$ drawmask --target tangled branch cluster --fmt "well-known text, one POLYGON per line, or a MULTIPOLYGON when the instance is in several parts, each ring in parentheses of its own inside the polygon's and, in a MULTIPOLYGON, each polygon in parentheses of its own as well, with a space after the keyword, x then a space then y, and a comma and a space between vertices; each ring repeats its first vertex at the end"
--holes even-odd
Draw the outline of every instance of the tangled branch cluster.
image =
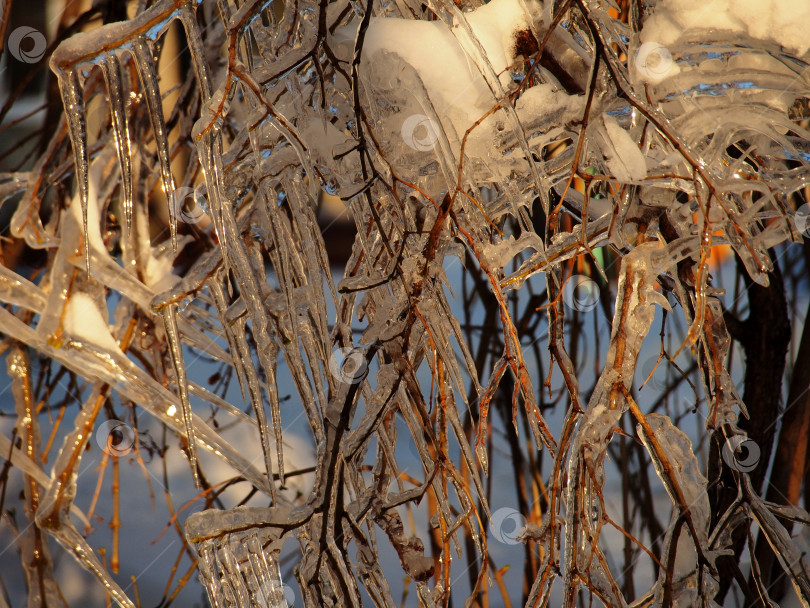
MULTIPOLYGON (((52 537, 100 580, 119 606, 136 606, 118 579, 118 494, 114 493, 113 554, 108 566, 76 524, 91 519, 74 503, 81 460, 99 425, 121 418, 125 429, 145 428, 144 413, 181 439, 203 512, 190 516, 183 531, 166 492, 188 566, 170 602, 197 569, 213 606, 280 606, 291 599, 278 563, 293 554, 293 572, 305 606, 396 605, 391 570, 396 561, 424 606, 446 606, 465 594, 474 605, 507 605, 519 595, 526 606, 717 606, 732 587, 754 606, 789 581, 804 606, 810 601, 810 582, 802 553, 785 522, 810 523, 795 498, 763 499, 791 326, 762 339, 773 355, 766 380, 739 393, 732 378, 732 336, 750 357, 756 348, 710 271, 710 257, 726 247, 742 269, 733 296, 749 291, 749 321, 757 309, 778 319, 787 305, 776 255, 794 256, 806 228, 808 63, 776 43, 734 34, 688 32, 666 47, 641 42, 651 3, 600 0, 463 2, 231 1, 160 0, 53 45, 47 54, 65 112, 54 120, 33 166, 2 174, 0 201, 16 200, 9 234, 39 255, 28 266, 9 254, 0 268, 0 329, 17 409, 13 436, 0 438, 0 453, 25 476, 25 517, 33 523, 19 540, 32 605, 56 605, 59 593, 47 544, 52 537), (348 259, 338 270, 323 209, 331 200, 344 208, 353 239, 348 259), (313 468, 291 470, 286 430, 302 412, 315 452, 313 468), (162 66, 169 36, 180 38, 189 75, 173 90, 162 66), (222 431, 228 424, 243 425, 262 448, 258 463, 222 431), (232 479, 212 479, 197 451, 211 452, 233 469, 232 479), (643 345, 656 318, 661 320, 660 352, 645 370, 643 345), (660 369, 670 370, 655 402, 641 389, 660 369), (761 452, 758 467, 747 467, 739 448, 748 442, 761 452), (209 390, 201 379, 199 359, 218 369, 209 390), (663 523, 656 487, 665 489, 672 515, 663 523), (702 423, 694 441, 680 422, 696 414, 702 423), (236 378, 245 406, 234 405, 227 388, 236 378), (52 399, 63 375, 71 382, 63 402, 52 399), (250 489, 234 502, 224 492, 243 482, 250 489), (684 404, 669 401, 687 383, 693 396, 684 404), (506 573, 499 551, 524 567, 506 573), (287 489, 299 477, 311 480, 296 496, 287 489), (62 420, 72 398, 79 402, 76 415, 62 420), (739 562, 744 553, 752 564, 748 581, 739 562), (505 513, 501 493, 517 495, 505 513), (50 476, 40 465, 55 453, 50 476), (52 429, 44 449, 41 426, 52 429)), ((101 447, 117 481, 119 457, 166 453, 155 434, 120 431, 101 447)))

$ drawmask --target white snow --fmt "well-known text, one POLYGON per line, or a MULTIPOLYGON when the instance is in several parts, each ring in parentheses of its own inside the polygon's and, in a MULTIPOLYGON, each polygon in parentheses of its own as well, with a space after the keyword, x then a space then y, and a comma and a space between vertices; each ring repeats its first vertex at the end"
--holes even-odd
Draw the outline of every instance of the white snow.
POLYGON ((63 327, 66 333, 72 337, 89 343, 109 351, 120 352, 116 341, 111 334, 105 316, 102 312, 101 306, 106 306, 105 302, 98 303, 88 294, 81 292, 76 292, 71 294, 66 306, 63 327))
MULTIPOLYGON (((474 34, 486 52, 496 74, 500 75, 501 84, 506 88, 510 82, 509 74, 503 72, 516 61, 515 47, 516 33, 521 30, 531 28, 532 20, 528 7, 518 0, 492 0, 492 1, 465 15, 474 34)), ((456 24, 454 28, 459 36, 468 55, 474 57, 476 53, 474 42, 464 35, 460 25, 456 24)), ((540 6, 533 2, 532 7, 540 6)))
POLYGON ((803 56, 810 48, 810 38, 805 31, 810 19, 810 3, 806 0, 662 0, 652 15, 645 21, 641 36, 641 42, 653 42, 666 46, 675 43, 682 33, 689 30, 714 29, 744 33, 754 38, 776 42, 787 50, 803 56))
MULTIPOLYGON (((107 252, 101 233, 101 219, 97 194, 98 186, 101 182, 104 171, 108 168, 107 163, 109 155, 102 155, 89 166, 88 177, 87 225, 87 233, 86 238, 91 250, 106 256, 107 252)), ((83 234, 83 221, 81 201, 81 197, 78 191, 71 200, 69 210, 79 235, 83 234)), ((84 253, 83 247, 80 252, 84 253)))
MULTIPOLYGON (((171 288, 180 280, 179 276, 173 273, 173 265, 174 257, 170 250, 156 255, 150 251, 146 254, 144 273, 144 283, 156 293, 160 293, 171 288)), ((178 253, 182 248, 178 242, 178 253)))
MULTIPOLYGON (((363 45, 363 63, 365 75, 376 85, 385 87, 387 82, 393 83, 403 67, 390 56, 396 56, 414 69, 421 79, 435 108, 449 118, 460 137, 474 122, 495 105, 496 100, 473 59, 478 56, 475 45, 460 24, 454 24, 452 32, 442 21, 427 22, 394 18, 374 18, 368 28, 363 45)), ((515 32, 531 26, 534 17, 522 0, 493 0, 489 3, 464 15, 486 54, 503 87, 508 88, 512 81, 507 67, 515 63, 515 32)), ((354 39, 353 31, 345 31, 337 36, 345 44, 354 39)), ((539 3, 532 3, 536 13, 540 7, 539 3)))
POLYGON ((539 84, 525 90, 518 99, 515 105, 517 113, 522 116, 534 116, 547 113, 551 110, 562 110, 566 117, 571 114, 581 115, 585 97, 576 95, 569 95, 564 91, 560 91, 550 84, 539 84))
MULTIPOLYGON (((498 97, 513 93, 517 87, 509 68, 518 64, 516 44, 518 32, 529 30, 539 37, 544 27, 543 3, 534 0, 493 0, 483 6, 455 16, 451 27, 444 21, 423 21, 395 18, 372 18, 364 38, 360 76, 370 101, 384 99, 388 102, 377 117, 377 135, 392 160, 404 153, 411 162, 416 156, 410 150, 429 153, 421 162, 430 163, 446 141, 452 154, 459 157, 463 135, 473 126, 463 152, 468 160, 481 162, 478 180, 507 179, 526 159, 519 147, 517 128, 504 110, 488 113, 498 105, 498 97), (482 51, 491 67, 491 73, 483 60, 482 51), (512 154, 502 154, 504 150, 516 151, 512 154)), ((584 96, 570 95, 551 84, 542 83, 521 91, 515 102, 517 116, 532 146, 542 146, 563 134, 561 128, 551 128, 581 118, 584 96)), ((336 32, 332 46, 341 58, 349 60, 357 35, 356 27, 348 26, 336 32)), ((419 184, 429 192, 440 191, 445 186, 428 183, 427 177, 419 184)), ((321 147, 328 149, 332 142, 328 133, 320 136, 321 147)), ((430 171, 405 177, 420 180, 422 175, 432 175, 430 171)))
MULTIPOLYGON (((173 287, 181 278, 173 272, 173 265, 175 254, 169 246, 153 247, 151 243, 148 220, 148 216, 144 213, 135 213, 133 217, 136 227, 135 235, 138 240, 136 246, 136 254, 138 263, 142 269, 144 284, 156 293, 160 293, 173 287)), ((177 244, 177 253, 179 253, 189 241, 191 237, 187 235, 178 239, 177 244)))
POLYGON ((619 181, 624 182, 638 181, 644 179, 647 174, 646 160, 636 143, 627 131, 622 128, 614 117, 604 113, 603 120, 607 139, 605 148, 603 150, 610 171, 619 181))

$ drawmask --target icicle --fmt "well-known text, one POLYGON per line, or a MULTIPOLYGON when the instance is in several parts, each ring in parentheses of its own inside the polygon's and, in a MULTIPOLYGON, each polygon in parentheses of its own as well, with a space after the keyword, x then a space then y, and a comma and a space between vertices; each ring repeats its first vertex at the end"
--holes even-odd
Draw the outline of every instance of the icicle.
POLYGON ((201 580, 206 588, 213 606, 238 606, 242 608, 264 607, 285 608, 292 605, 287 598, 289 591, 283 586, 278 558, 285 529, 311 516, 311 510, 292 511, 287 508, 242 507, 224 511, 213 509, 193 514, 186 521, 185 534, 200 556, 201 580))
POLYGON ((247 381, 245 377, 245 371, 242 367, 240 358, 233 355, 237 353, 238 346, 235 341, 234 331, 233 333, 228 322, 228 306, 225 297, 222 285, 223 279, 222 275, 217 275, 208 282, 209 290, 213 299, 215 308, 219 317, 237 373, 237 379, 240 387, 242 398, 245 402, 249 398, 248 394, 247 381))
MULTIPOLYGON (((219 185, 222 173, 221 166, 221 143, 218 136, 210 131, 203 130, 204 119, 208 120, 208 110, 210 104, 205 106, 201 118, 196 122, 192 131, 192 137, 197 141, 197 151, 206 181, 206 186, 213 224, 219 241, 221 255, 226 273, 230 268, 228 249, 231 238, 224 225, 222 200, 220 193, 219 185)), ((230 290, 230 281, 228 285, 230 290)))
POLYGON ((222 588, 216 567, 215 544, 215 540, 207 540, 197 545, 197 552, 199 556, 198 565, 201 582, 208 592, 213 608, 224 608, 222 588))
POLYGON ((126 594, 109 574, 96 556, 92 548, 69 521, 65 518, 58 529, 49 531, 65 549, 76 557, 83 567, 96 576, 106 590, 121 608, 135 608, 135 604, 128 598, 126 594))
POLYGON ((164 191, 169 202, 168 212, 169 216, 172 247, 176 252, 176 241, 177 223, 176 212, 179 207, 179 201, 175 200, 174 183, 170 164, 171 162, 167 128, 165 123, 155 61, 149 44, 145 37, 141 36, 132 42, 132 50, 143 87, 143 91, 154 132, 164 191))
POLYGON ((181 8, 181 21, 185 29, 188 46, 191 52, 192 60, 204 104, 211 97, 212 89, 207 63, 205 60, 205 52, 200 30, 195 13, 196 6, 191 3, 184 3, 181 8))
POLYGON ((83 234, 85 235, 85 257, 86 269, 89 275, 90 269, 90 258, 89 247, 86 239, 88 223, 87 210, 89 196, 87 135, 86 120, 84 108, 84 102, 78 70, 74 69, 66 73, 61 70, 57 70, 58 82, 68 124, 70 137, 74 153, 74 161, 80 196, 79 197, 82 213, 83 234))
POLYGON ((258 355, 266 376, 268 385, 268 395, 270 399, 270 405, 274 436, 275 437, 279 480, 282 487, 285 485, 285 475, 282 440, 281 433, 281 415, 278 397, 275 364, 278 352, 278 347, 275 341, 268 336, 265 339, 266 345, 265 350, 258 355))
POLYGON ((104 75, 109 95, 111 115, 111 120, 122 177, 122 183, 124 196, 123 205, 127 232, 131 231, 131 224, 133 201, 133 189, 130 140, 127 122, 127 115, 121 78, 121 65, 117 54, 111 53, 103 61, 104 75))
POLYGON ((247 549, 251 567, 256 578, 256 586, 255 599, 260 605, 275 606, 283 608, 287 605, 282 582, 280 569, 277 555, 270 551, 265 551, 262 546, 263 540, 256 532, 250 534, 242 541, 247 549))
MULTIPOLYGON (((275 359, 279 348, 271 337, 268 316, 264 308, 258 281, 252 267, 231 206, 222 204, 219 193, 219 185, 222 179, 221 153, 218 153, 221 145, 218 129, 204 130, 204 121, 202 117, 194 126, 194 135, 197 139, 198 154, 205 169, 205 174, 214 222, 219 239, 226 271, 232 263, 252 325, 257 347, 259 362, 265 372, 269 387, 275 387, 275 359)), ((280 483, 284 485, 284 468, 281 430, 281 415, 276 391, 269 389, 271 413, 278 460, 278 472, 280 483)), ((303 386, 294 374, 300 392, 303 386)))
MULTIPOLYGON (((233 354, 234 360, 244 371, 250 395, 250 400, 256 416, 268 477, 273 488, 271 454, 271 436, 268 426, 267 418, 259 387, 259 380, 252 359, 249 354, 248 347, 244 332, 235 330, 234 337, 239 352, 233 354)), ((283 464, 283 452, 281 443, 277 441, 277 452, 279 467, 279 474, 283 484, 284 469, 283 464)))
POLYGON ((226 537, 220 544, 222 545, 218 554, 220 562, 223 566, 223 574, 227 579, 234 594, 235 605, 248 607, 250 604, 250 593, 245 580, 248 573, 243 573, 240 562, 237 558, 235 549, 230 545, 236 545, 237 541, 232 541, 226 537))
POLYGON ((188 387, 185 367, 182 352, 182 346, 177 325, 177 304, 169 304, 161 312, 170 349, 172 363, 174 370, 181 402, 182 414, 186 432, 189 452, 189 457, 196 487, 200 488, 200 484, 197 467, 196 440, 193 426, 192 413, 188 393, 188 387))
MULTIPOLYGON (((224 291, 218 278, 214 277, 208 284, 220 315, 227 340, 231 349, 231 354, 240 384, 245 383, 251 404, 256 415, 268 479, 272 491, 271 498, 275 505, 276 500, 275 493, 275 485, 272 478, 273 470, 270 454, 271 454, 270 434, 259 385, 259 381, 248 346, 245 334, 240 328, 233 332, 227 321, 224 291)), ((279 462, 283 462, 283 456, 279 450, 279 462)), ((246 387, 242 386, 243 399, 246 387)), ((282 466, 280 474, 284 475, 282 466)))
MULTIPOLYGON (((447 418, 457 438, 462 458, 467 467, 476 489, 481 502, 481 506, 487 518, 491 517, 490 509, 486 498, 487 494, 484 488, 481 478, 475 465, 475 462, 469 446, 462 422, 459 416, 459 409, 455 404, 452 391, 448 391, 448 397, 451 402, 449 407, 445 408, 447 418)), ((460 491, 459 496, 463 495, 460 491)))

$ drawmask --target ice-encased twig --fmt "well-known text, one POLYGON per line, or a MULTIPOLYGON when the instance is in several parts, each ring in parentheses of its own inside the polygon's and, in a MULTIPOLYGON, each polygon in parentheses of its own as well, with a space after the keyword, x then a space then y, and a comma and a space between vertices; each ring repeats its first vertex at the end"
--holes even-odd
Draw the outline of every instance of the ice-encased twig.
POLYGON ((188 441, 189 458, 195 484, 199 489, 200 485, 197 463, 196 442, 195 438, 191 406, 188 394, 188 383, 180 336, 177 324, 177 308, 175 304, 169 304, 161 313, 170 351, 170 357, 174 372, 180 399, 182 416, 188 441))
MULTIPOLYGON (((0 308, 0 328, 9 336, 26 344, 83 377, 94 379, 109 384, 121 395, 140 406, 178 433, 184 436, 185 428, 182 419, 167 412, 181 408, 178 397, 153 379, 145 372, 127 360, 119 360, 107 353, 100 352, 87 345, 73 343, 70 350, 52 347, 45 338, 4 309, 0 308)), ((267 476, 261 474, 232 446, 201 419, 193 418, 195 439, 206 449, 222 455, 227 462, 259 488, 269 493, 267 476)))
MULTIPOLYGON (((268 430, 264 405, 259 386, 259 381, 254 367, 252 357, 241 324, 237 323, 234 332, 228 318, 228 308, 225 301, 225 294, 219 279, 215 277, 207 282, 223 325, 223 330, 230 346, 234 364, 243 393, 243 398, 247 396, 254 410, 262 447, 267 475, 272 480, 272 468, 270 452, 270 438, 268 430)), ((270 485, 272 491, 271 498, 275 504, 275 483, 270 485)))
POLYGON ((92 430, 103 403, 107 398, 105 386, 97 382, 93 390, 76 418, 73 431, 66 436, 53 467, 52 480, 36 512, 35 520, 38 527, 47 531, 90 572, 94 574, 114 600, 123 608, 134 608, 134 604, 111 576, 86 540, 78 533, 69 517, 70 506, 75 498, 78 469, 86 446, 92 435, 92 430))
POLYGON ((684 552, 684 547, 678 545, 681 537, 690 536, 695 558, 690 563, 681 555, 672 568, 661 569, 657 583, 652 590, 658 604, 688 607, 698 605, 698 598, 710 602, 714 586, 710 582, 714 565, 709 552, 708 533, 711 520, 711 512, 707 490, 707 481, 694 454, 690 440, 681 430, 674 426, 669 417, 651 413, 643 417, 638 416, 637 432, 649 454, 658 475, 676 507, 673 511, 665 542, 663 555, 672 555, 684 552))
MULTIPOLYGON (((51 481, 50 477, 18 447, 13 445, 9 439, 4 435, 0 435, 0 451, 4 458, 8 457, 12 465, 18 469, 24 474, 35 480, 43 489, 47 489, 50 485, 51 481)), ((75 516, 78 520, 86 526, 91 525, 83 511, 76 504, 71 504, 70 509, 71 515, 75 516)))
POLYGON ((800 601, 805 605, 810 604, 810 576, 808 576, 808 567, 803 553, 798 551, 789 534, 777 517, 770 511, 762 498, 755 492, 747 475, 741 475, 742 488, 749 506, 750 511, 772 549, 783 569, 787 573, 800 601))
MULTIPOLYGON (((18 535, 21 557, 29 593, 28 606, 32 608, 39 606, 54 605, 58 604, 59 590, 54 576, 52 559, 45 534, 37 525, 31 525, 22 533, 18 535)), ((7 356, 7 368, 12 380, 12 388, 17 416, 17 427, 24 451, 24 457, 33 464, 40 454, 40 435, 39 424, 32 392, 30 361, 25 347, 15 344, 7 356)), ((34 523, 40 499, 40 494, 37 480, 27 474, 24 478, 25 516, 34 523)))
MULTIPOLYGON (((654 286, 657 275, 671 267, 683 258, 694 254, 692 242, 685 238, 661 249, 656 241, 639 245, 623 258, 609 346, 605 365, 592 395, 575 431, 568 466, 568 486, 566 492, 565 560, 563 569, 564 585, 564 607, 572 606, 578 585, 577 578, 583 564, 588 561, 587 547, 597 541, 602 509, 602 485, 604 481, 604 462, 607 446, 621 418, 630 406, 625 393, 631 388, 638 355, 653 319, 655 304, 668 307, 665 297, 655 291, 654 286)), ((613 600, 622 605, 624 600, 611 584, 602 588, 614 589, 613 600)))

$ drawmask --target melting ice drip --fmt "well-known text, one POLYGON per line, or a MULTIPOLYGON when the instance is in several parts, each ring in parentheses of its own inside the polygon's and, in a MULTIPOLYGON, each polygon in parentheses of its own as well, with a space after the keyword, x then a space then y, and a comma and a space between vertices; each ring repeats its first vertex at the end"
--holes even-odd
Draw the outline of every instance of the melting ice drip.
POLYGON ((223 531, 221 525, 222 513, 231 513, 217 510, 210 510, 191 515, 186 525, 187 536, 199 555, 200 580, 206 589, 213 608, 287 608, 292 606, 294 597, 289 588, 282 583, 278 556, 282 543, 277 529, 256 527, 232 531, 223 531))

